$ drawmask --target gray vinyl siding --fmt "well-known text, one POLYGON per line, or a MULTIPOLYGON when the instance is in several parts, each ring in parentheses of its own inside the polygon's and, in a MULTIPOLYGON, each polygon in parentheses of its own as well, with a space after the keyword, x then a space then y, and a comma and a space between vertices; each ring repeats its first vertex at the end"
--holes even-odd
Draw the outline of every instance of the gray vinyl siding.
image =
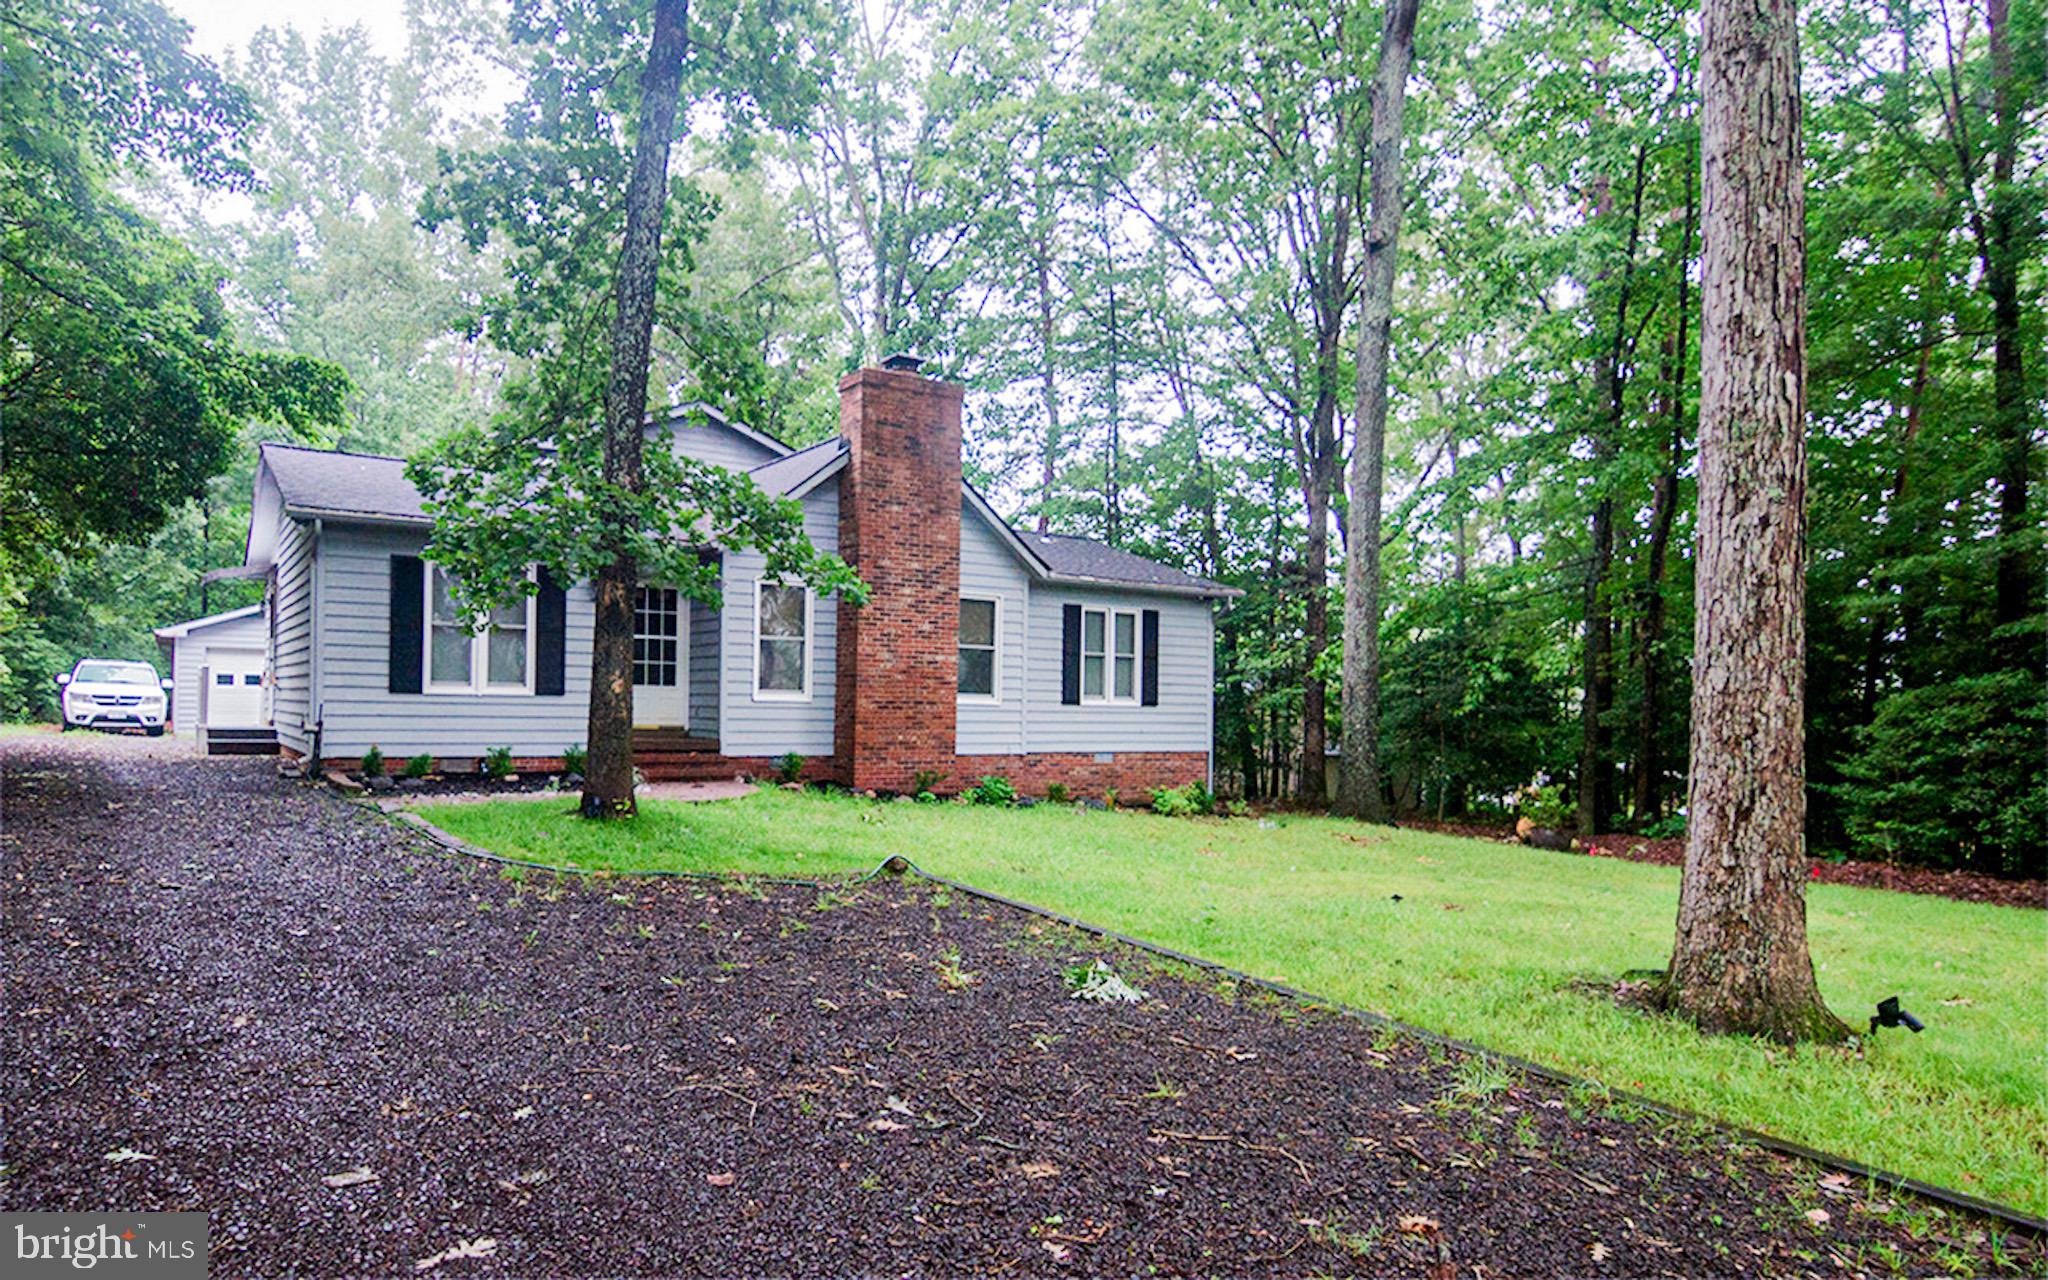
POLYGON ((587 584, 567 591, 565 693, 561 695, 447 693, 395 694, 388 692, 390 556, 420 554, 424 530, 325 525, 320 568, 320 702, 324 720, 322 754, 353 758, 375 744, 391 759, 427 751, 437 756, 476 757, 493 747, 508 746, 515 755, 554 756, 586 738, 593 609, 587 584))
POLYGON ((680 454, 716 464, 730 469, 743 471, 773 460, 783 455, 728 427, 715 423, 707 423, 700 425, 674 427, 671 431, 676 451, 680 454))
MULTIPOLYGON (((755 552, 729 552, 724 555, 723 701, 719 731, 722 753, 729 756, 773 756, 792 751, 809 756, 830 756, 834 749, 837 595, 813 599, 811 608, 810 697, 807 701, 755 701, 753 690, 755 671, 755 585, 762 575, 765 559, 755 552)), ((835 477, 803 498, 805 531, 820 551, 838 550, 838 482, 835 477)))
POLYGON ((1016 754, 1025 751, 1025 643, 1030 586, 1025 569, 1013 553, 970 504, 963 502, 960 576, 962 597, 998 599, 998 703, 964 700, 957 704, 957 754, 1016 754))
POLYGON ((273 682, 272 701, 273 722, 280 745, 304 755, 311 747, 312 620, 313 542, 309 529, 290 517, 279 515, 271 603, 272 627, 268 663, 273 682))
POLYGON ((719 676, 721 657, 720 617, 718 612, 699 603, 691 602, 688 649, 688 730, 695 737, 716 737, 719 725, 719 676))
POLYGON ((1036 583, 1031 596, 1028 645, 1028 750, 1033 752, 1210 751, 1213 684, 1213 623, 1208 602, 1175 597, 1074 588, 1036 583), (1065 705, 1061 703, 1062 609, 1066 604, 1131 610, 1156 609, 1160 612, 1159 705, 1149 707, 1133 703, 1065 705))
POLYGON ((208 665, 208 649, 265 650, 268 638, 268 621, 260 614, 196 630, 173 640, 173 687, 171 695, 172 732, 177 737, 196 737, 201 721, 199 709, 202 670, 208 665))

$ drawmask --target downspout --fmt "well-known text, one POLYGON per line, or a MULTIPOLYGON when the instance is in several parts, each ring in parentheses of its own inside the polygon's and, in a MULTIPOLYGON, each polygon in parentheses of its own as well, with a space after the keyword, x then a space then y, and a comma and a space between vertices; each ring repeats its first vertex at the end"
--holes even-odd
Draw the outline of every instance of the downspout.
POLYGON ((320 584, 322 572, 324 537, 324 520, 316 517, 313 522, 313 538, 309 549, 308 618, 309 632, 308 715, 313 722, 305 727, 312 737, 312 758, 317 768, 320 762, 324 724, 324 708, 322 703, 321 600, 320 584))
POLYGON ((1019 719, 1019 739, 1020 755, 1027 757, 1031 754, 1029 728, 1031 656, 1029 637, 1029 621, 1032 609, 1030 576, 1028 568, 1023 579, 1022 618, 1020 677, 1018 691, 1020 704, 1019 719))

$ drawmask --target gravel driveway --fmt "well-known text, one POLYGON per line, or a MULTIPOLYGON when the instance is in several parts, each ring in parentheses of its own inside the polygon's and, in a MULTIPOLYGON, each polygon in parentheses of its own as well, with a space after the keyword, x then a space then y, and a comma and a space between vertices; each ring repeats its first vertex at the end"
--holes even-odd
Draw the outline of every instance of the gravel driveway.
MULTIPOLYGON (((1137 1007, 1070 1000, 1061 977, 1090 947, 1034 919, 897 881, 853 891, 508 877, 433 849, 388 821, 312 786, 278 781, 271 760, 197 758, 175 743, 71 735, 0 738, 5 810, 5 1150, 0 1202, 13 1209, 206 1209, 218 1275, 475 1275, 1407 1274, 1432 1276, 1837 1273, 1951 1262, 1992 1269, 1986 1226, 1824 1177, 1825 1171, 1637 1118, 1313 1012, 1243 999, 1117 960, 1154 998, 1137 1007)), ((2041 1267, 2039 1243, 2003 1240, 2014 1267, 2041 1267)))

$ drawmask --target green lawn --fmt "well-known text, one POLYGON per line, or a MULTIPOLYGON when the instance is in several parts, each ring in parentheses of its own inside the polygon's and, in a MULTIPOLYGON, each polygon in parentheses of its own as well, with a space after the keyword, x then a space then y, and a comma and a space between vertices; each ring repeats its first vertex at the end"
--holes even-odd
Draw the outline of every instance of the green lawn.
POLYGON ((1748 1040, 1712 1038, 1573 990, 1573 981, 1662 966, 1669 953, 1678 887, 1677 870, 1308 817, 1249 820, 1167 820, 1148 813, 920 806, 767 790, 742 800, 701 804, 649 801, 637 822, 603 827, 566 815, 560 802, 513 801, 427 806, 423 816, 467 841, 548 864, 631 871, 659 868, 812 875, 866 870, 899 853, 926 869, 1618 1087, 2042 1214, 2048 1207, 2048 913, 1817 884, 1808 898, 1812 943, 1822 989, 1838 1014, 1859 1025, 1880 998, 1895 994, 1930 1026, 1922 1036, 1888 1030, 1858 1053, 1783 1049, 1748 1040))

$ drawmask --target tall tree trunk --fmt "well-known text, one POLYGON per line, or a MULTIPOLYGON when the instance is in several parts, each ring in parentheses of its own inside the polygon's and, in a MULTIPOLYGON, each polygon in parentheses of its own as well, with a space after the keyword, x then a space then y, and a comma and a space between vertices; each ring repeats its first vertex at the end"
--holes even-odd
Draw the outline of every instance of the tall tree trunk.
POLYGON ((1046 532, 1057 479, 1057 468, 1062 446, 1056 377, 1055 322, 1051 284, 1051 250, 1049 233, 1041 231, 1034 243, 1043 403, 1046 421, 1041 457, 1042 465, 1038 532, 1046 532))
POLYGON ((1336 359, 1337 333, 1328 330, 1321 340, 1326 347, 1318 356, 1318 394, 1310 425, 1309 441, 1302 464, 1307 516, 1302 572, 1305 640, 1300 772, 1296 780, 1296 797, 1304 803, 1320 807, 1327 804, 1327 688, 1319 667, 1329 639, 1328 547, 1333 477, 1336 359))
POLYGON ((1385 18, 1378 64, 1370 90, 1371 133, 1368 218, 1354 393, 1355 437, 1350 471, 1344 629, 1343 742, 1338 801, 1338 811, 1375 823, 1387 820, 1378 755, 1381 601, 1381 520, 1392 315, 1399 232, 1403 213, 1402 157, 1405 86, 1412 65, 1419 0, 1391 0, 1385 18))
MULTIPOLYGON (((1610 823, 1614 789, 1607 716, 1613 705, 1614 618, 1606 586, 1615 551, 1615 505, 1606 474, 1614 459, 1626 422, 1626 377, 1622 368, 1630 343, 1628 325, 1646 179, 1646 149, 1639 145, 1635 153, 1630 219, 1611 341, 1595 362, 1596 417, 1600 424, 1591 436, 1597 498, 1589 529, 1590 544, 1583 587, 1583 617, 1581 735, 1577 829, 1588 840, 1610 823)), ((1600 218, 1612 214, 1611 188, 1603 177, 1599 183, 1596 211, 1600 218)), ((1604 281, 1610 274, 1603 267, 1599 277, 1604 281)))
POLYGON ((1666 609, 1663 588, 1678 501, 1678 473, 1682 458, 1686 424, 1686 378, 1690 297, 1689 276, 1696 211, 1694 181, 1688 170, 1683 217, 1675 328, 1665 347, 1663 375, 1667 400, 1665 407, 1669 430, 1665 463, 1653 483, 1650 539, 1640 614, 1636 659, 1641 687, 1633 778, 1632 815, 1639 826, 1655 819, 1661 806, 1663 762, 1659 745, 1664 711, 1662 654, 1666 625, 1666 609))
POLYGON ((1804 212, 1797 31, 1794 0, 1705 0, 1702 51, 1703 287, 1696 613, 1688 836, 1673 957, 1663 994, 1670 1007, 1708 1031, 1762 1034, 1781 1039, 1841 1039, 1848 1031, 1825 1007, 1817 988, 1806 936, 1804 818, 1805 339, 1804 212))
MULTIPOLYGON (((648 59, 641 76, 642 97, 633 168, 626 194, 626 221, 616 281, 610 368, 605 401, 603 480, 607 487, 629 494, 639 493, 643 483, 642 452, 650 348, 671 133, 674 126, 687 38, 688 0, 656 0, 648 59)), ((635 813, 632 744, 632 643, 638 570, 626 537, 632 531, 611 526, 603 531, 611 558, 596 581, 591 688, 588 718, 587 771, 580 811, 587 817, 629 816, 635 813)))
MULTIPOLYGON (((2022 257, 2020 191, 2013 185, 2020 133, 2008 0, 1986 0, 1993 97, 1992 185, 1988 223, 1983 239, 1985 279, 1993 310, 1993 388, 1998 448, 1999 521, 2000 547, 1996 567, 1994 618, 2001 628, 2022 622, 2038 610, 2040 584, 2034 562, 2039 535, 2027 516, 2032 422, 2023 369, 2019 273, 2022 257)), ((2038 663, 2039 638, 2010 635, 2000 645, 2014 665, 2038 663)))

